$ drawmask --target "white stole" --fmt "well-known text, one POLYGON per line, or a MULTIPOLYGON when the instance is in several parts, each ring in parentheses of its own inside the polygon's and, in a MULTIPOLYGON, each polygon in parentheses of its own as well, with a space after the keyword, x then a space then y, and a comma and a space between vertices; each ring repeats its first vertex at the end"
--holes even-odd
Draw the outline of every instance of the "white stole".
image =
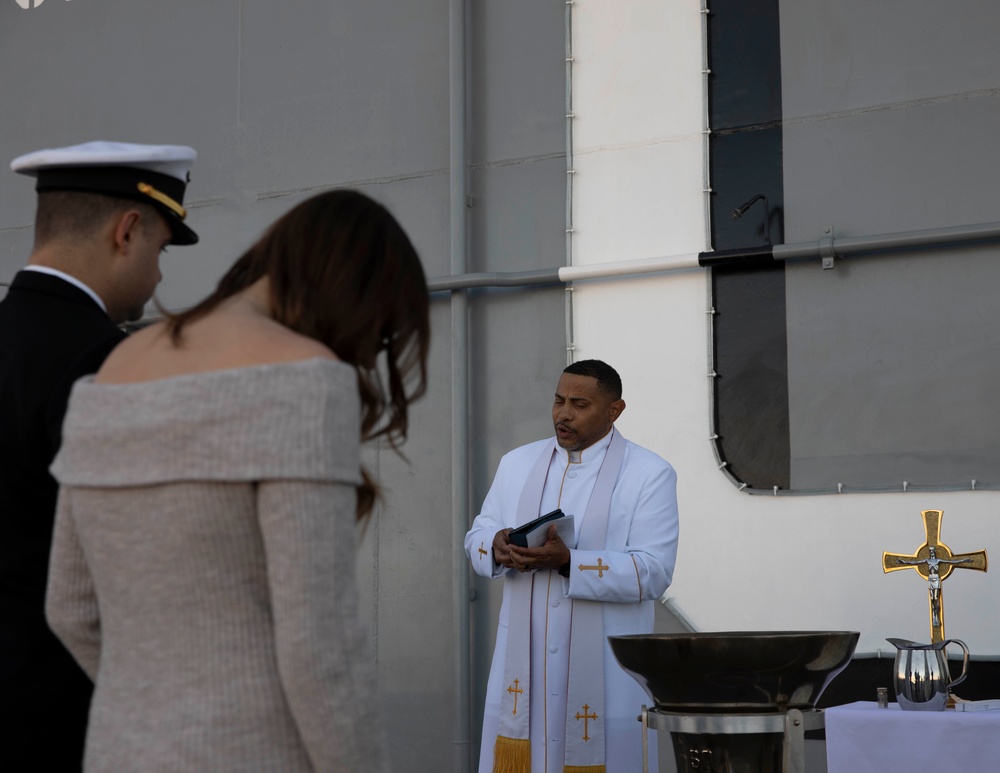
MULTIPOLYGON (((573 599, 566 715, 565 770, 603 772, 605 768, 604 643, 603 603, 573 599)), ((530 646, 532 573, 509 573, 504 581, 511 583, 509 621, 497 740, 494 752, 494 773, 530 773, 530 646)), ((613 435, 604 458, 579 531, 578 549, 605 550, 610 502, 623 460, 625 447, 624 438, 612 429, 613 435)), ((556 447, 554 442, 544 447, 527 478, 518 503, 516 526, 538 517, 546 479, 556 447)))

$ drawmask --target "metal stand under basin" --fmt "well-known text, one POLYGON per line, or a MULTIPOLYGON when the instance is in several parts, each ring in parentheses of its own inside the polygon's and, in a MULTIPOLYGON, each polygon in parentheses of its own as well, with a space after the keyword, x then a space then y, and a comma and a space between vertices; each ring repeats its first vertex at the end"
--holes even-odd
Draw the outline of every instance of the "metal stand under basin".
POLYGON ((825 721, 822 709, 790 709, 785 712, 753 713, 682 713, 656 708, 648 709, 644 704, 639 719, 642 724, 643 772, 648 773, 648 728, 670 731, 673 742, 678 773, 805 773, 804 731, 824 728, 825 721))

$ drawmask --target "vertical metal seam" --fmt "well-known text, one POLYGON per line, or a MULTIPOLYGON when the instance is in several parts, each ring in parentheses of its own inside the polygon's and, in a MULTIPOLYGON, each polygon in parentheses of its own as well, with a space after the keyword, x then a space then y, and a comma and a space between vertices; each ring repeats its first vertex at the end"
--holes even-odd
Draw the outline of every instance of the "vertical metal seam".
MULTIPOLYGON (((469 415, 468 298, 466 289, 457 289, 451 292, 452 450, 452 595, 455 632, 453 715, 453 770, 457 773, 468 773, 471 767, 470 719, 472 714, 471 671, 471 629, 470 568, 464 552, 464 538, 468 528, 470 491, 469 458, 469 415)), ((450 216, 450 258, 452 275, 460 275, 468 271, 467 182, 468 167, 467 154, 467 45, 466 0, 449 0, 449 114, 450 216)))
MULTIPOLYGON (((572 267, 574 258, 573 253, 574 219, 573 213, 574 181, 575 174, 573 150, 573 123, 574 119, 572 79, 573 75, 573 60, 572 29, 574 0, 566 0, 565 5, 565 108, 566 182, 565 225, 565 262, 567 267, 572 267)), ((567 282, 565 290, 566 360, 567 365, 574 361, 575 343, 573 293, 573 282, 567 282)))
POLYGON ((709 101, 709 80, 711 73, 709 64, 708 18, 711 13, 708 6, 708 0, 704 0, 701 10, 702 68, 703 129, 703 210, 705 241, 708 250, 712 251, 711 216, 711 178, 710 155, 711 119, 709 101))
MULTIPOLYGON (((703 126, 703 205, 705 236, 705 243, 711 249, 712 242, 711 221, 711 161, 710 157, 711 115, 709 100, 709 80, 711 73, 709 66, 709 41, 708 18, 710 14, 708 0, 704 0, 701 9, 703 126)), ((708 395, 708 425, 711 429, 709 440, 719 469, 737 485, 739 485, 727 468, 722 455, 716 423, 716 385, 715 380, 718 376, 715 370, 714 351, 715 316, 712 269, 707 271, 706 294, 706 312, 709 317, 707 324, 707 357, 709 376, 707 381, 708 395)))

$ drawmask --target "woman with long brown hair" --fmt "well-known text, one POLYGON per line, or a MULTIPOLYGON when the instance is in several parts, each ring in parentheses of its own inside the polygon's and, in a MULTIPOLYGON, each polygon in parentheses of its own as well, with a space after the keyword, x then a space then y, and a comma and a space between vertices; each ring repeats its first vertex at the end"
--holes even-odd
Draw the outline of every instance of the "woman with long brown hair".
POLYGON ((376 709, 373 664, 359 618, 355 580, 356 522, 370 514, 378 489, 359 464, 359 442, 383 435, 395 446, 406 438, 409 403, 424 392, 429 335, 427 287, 419 259, 402 228, 382 206, 356 191, 334 191, 308 199, 280 219, 235 263, 204 302, 131 336, 113 352, 97 375, 75 385, 53 471, 61 485, 47 600, 50 625, 95 683, 85 758, 86 771, 161 770, 385 770, 387 761, 376 709))

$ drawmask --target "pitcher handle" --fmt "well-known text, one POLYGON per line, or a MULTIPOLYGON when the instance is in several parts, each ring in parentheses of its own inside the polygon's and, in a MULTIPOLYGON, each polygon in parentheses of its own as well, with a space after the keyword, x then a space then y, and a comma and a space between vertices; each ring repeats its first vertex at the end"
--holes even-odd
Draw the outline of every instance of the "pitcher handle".
POLYGON ((949 690, 954 686, 965 680, 967 673, 967 669, 970 655, 968 647, 963 641, 955 639, 949 639, 944 642, 943 649, 947 647, 948 644, 957 644, 963 649, 963 663, 962 672, 960 676, 948 684, 947 689, 949 690))

